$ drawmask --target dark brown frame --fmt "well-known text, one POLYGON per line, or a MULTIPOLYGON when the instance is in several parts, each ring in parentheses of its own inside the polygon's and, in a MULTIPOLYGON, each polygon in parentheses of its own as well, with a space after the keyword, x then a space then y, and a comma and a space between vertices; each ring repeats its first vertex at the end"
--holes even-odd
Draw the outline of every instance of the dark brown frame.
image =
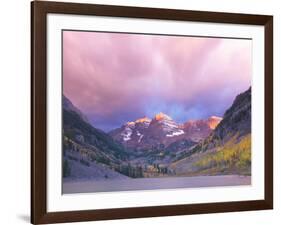
POLYGON ((99 220, 146 217, 181 215, 207 213, 254 210, 273 209, 273 16, 209 12, 165 9, 128 7, 85 4, 50 2, 36 1, 31 3, 31 104, 31 195, 31 223, 36 224, 99 220), (47 212, 46 207, 47 194, 46 189, 46 145, 46 100, 46 62, 47 58, 46 54, 47 50, 46 41, 46 18, 48 13, 107 16, 137 18, 189 21, 213 22, 220 23, 260 25, 265 27, 265 72, 265 149, 265 199, 261 200, 215 203, 159 206, 130 208, 91 210, 79 211, 54 212, 47 212))

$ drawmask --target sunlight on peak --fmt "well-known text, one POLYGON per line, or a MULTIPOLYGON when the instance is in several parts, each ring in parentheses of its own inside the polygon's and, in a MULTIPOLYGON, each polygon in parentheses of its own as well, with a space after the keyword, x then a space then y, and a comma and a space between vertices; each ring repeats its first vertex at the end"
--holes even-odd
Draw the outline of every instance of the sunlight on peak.
POLYGON ((171 119, 169 116, 161 112, 159 113, 156 115, 155 116, 156 121, 157 120, 170 119, 171 119))
POLYGON ((140 118, 135 121, 137 123, 150 122, 151 120, 147 117, 142 117, 144 118, 140 118))

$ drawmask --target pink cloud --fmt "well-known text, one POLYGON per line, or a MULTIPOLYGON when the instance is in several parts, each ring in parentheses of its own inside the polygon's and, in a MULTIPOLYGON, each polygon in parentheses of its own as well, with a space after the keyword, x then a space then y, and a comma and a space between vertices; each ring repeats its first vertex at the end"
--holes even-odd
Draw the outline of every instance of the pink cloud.
POLYGON ((236 95, 245 90, 251 85, 251 40, 167 36, 108 33, 64 31, 63 40, 63 68, 64 94, 71 99, 76 106, 92 119, 93 123, 101 124, 107 121, 122 121, 129 117, 135 117, 153 113, 151 109, 159 110, 172 103, 182 109, 182 117, 190 118, 189 111, 194 111, 198 105, 204 109, 201 117, 213 113, 222 114, 231 103, 236 95), (216 102, 219 107, 216 108, 216 102))

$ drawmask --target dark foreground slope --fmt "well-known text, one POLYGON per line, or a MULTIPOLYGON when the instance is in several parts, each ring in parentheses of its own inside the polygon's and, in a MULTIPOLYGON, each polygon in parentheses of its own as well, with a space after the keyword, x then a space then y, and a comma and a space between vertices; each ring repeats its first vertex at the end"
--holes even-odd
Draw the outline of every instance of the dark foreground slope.
POLYGON ((89 178, 93 177, 96 178, 108 178, 121 177, 117 171, 120 172, 123 162, 125 162, 128 156, 121 144, 117 143, 107 134, 100 130, 95 128, 90 124, 87 121, 86 117, 65 97, 64 96, 63 113, 63 133, 64 177, 89 178))

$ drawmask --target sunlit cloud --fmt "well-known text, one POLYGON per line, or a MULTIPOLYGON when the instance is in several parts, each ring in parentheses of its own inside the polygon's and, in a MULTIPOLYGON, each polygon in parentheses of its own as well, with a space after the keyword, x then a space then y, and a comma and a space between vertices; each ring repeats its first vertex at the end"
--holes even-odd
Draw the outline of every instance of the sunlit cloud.
POLYGON ((213 115, 222 116, 225 111, 232 103, 236 95, 246 90, 251 84, 251 40, 168 36, 88 32, 63 31, 63 92, 90 120, 94 126, 108 131, 119 126, 125 122, 145 116, 152 117, 159 112, 167 113, 178 122, 183 122, 189 119, 204 118, 213 115))

